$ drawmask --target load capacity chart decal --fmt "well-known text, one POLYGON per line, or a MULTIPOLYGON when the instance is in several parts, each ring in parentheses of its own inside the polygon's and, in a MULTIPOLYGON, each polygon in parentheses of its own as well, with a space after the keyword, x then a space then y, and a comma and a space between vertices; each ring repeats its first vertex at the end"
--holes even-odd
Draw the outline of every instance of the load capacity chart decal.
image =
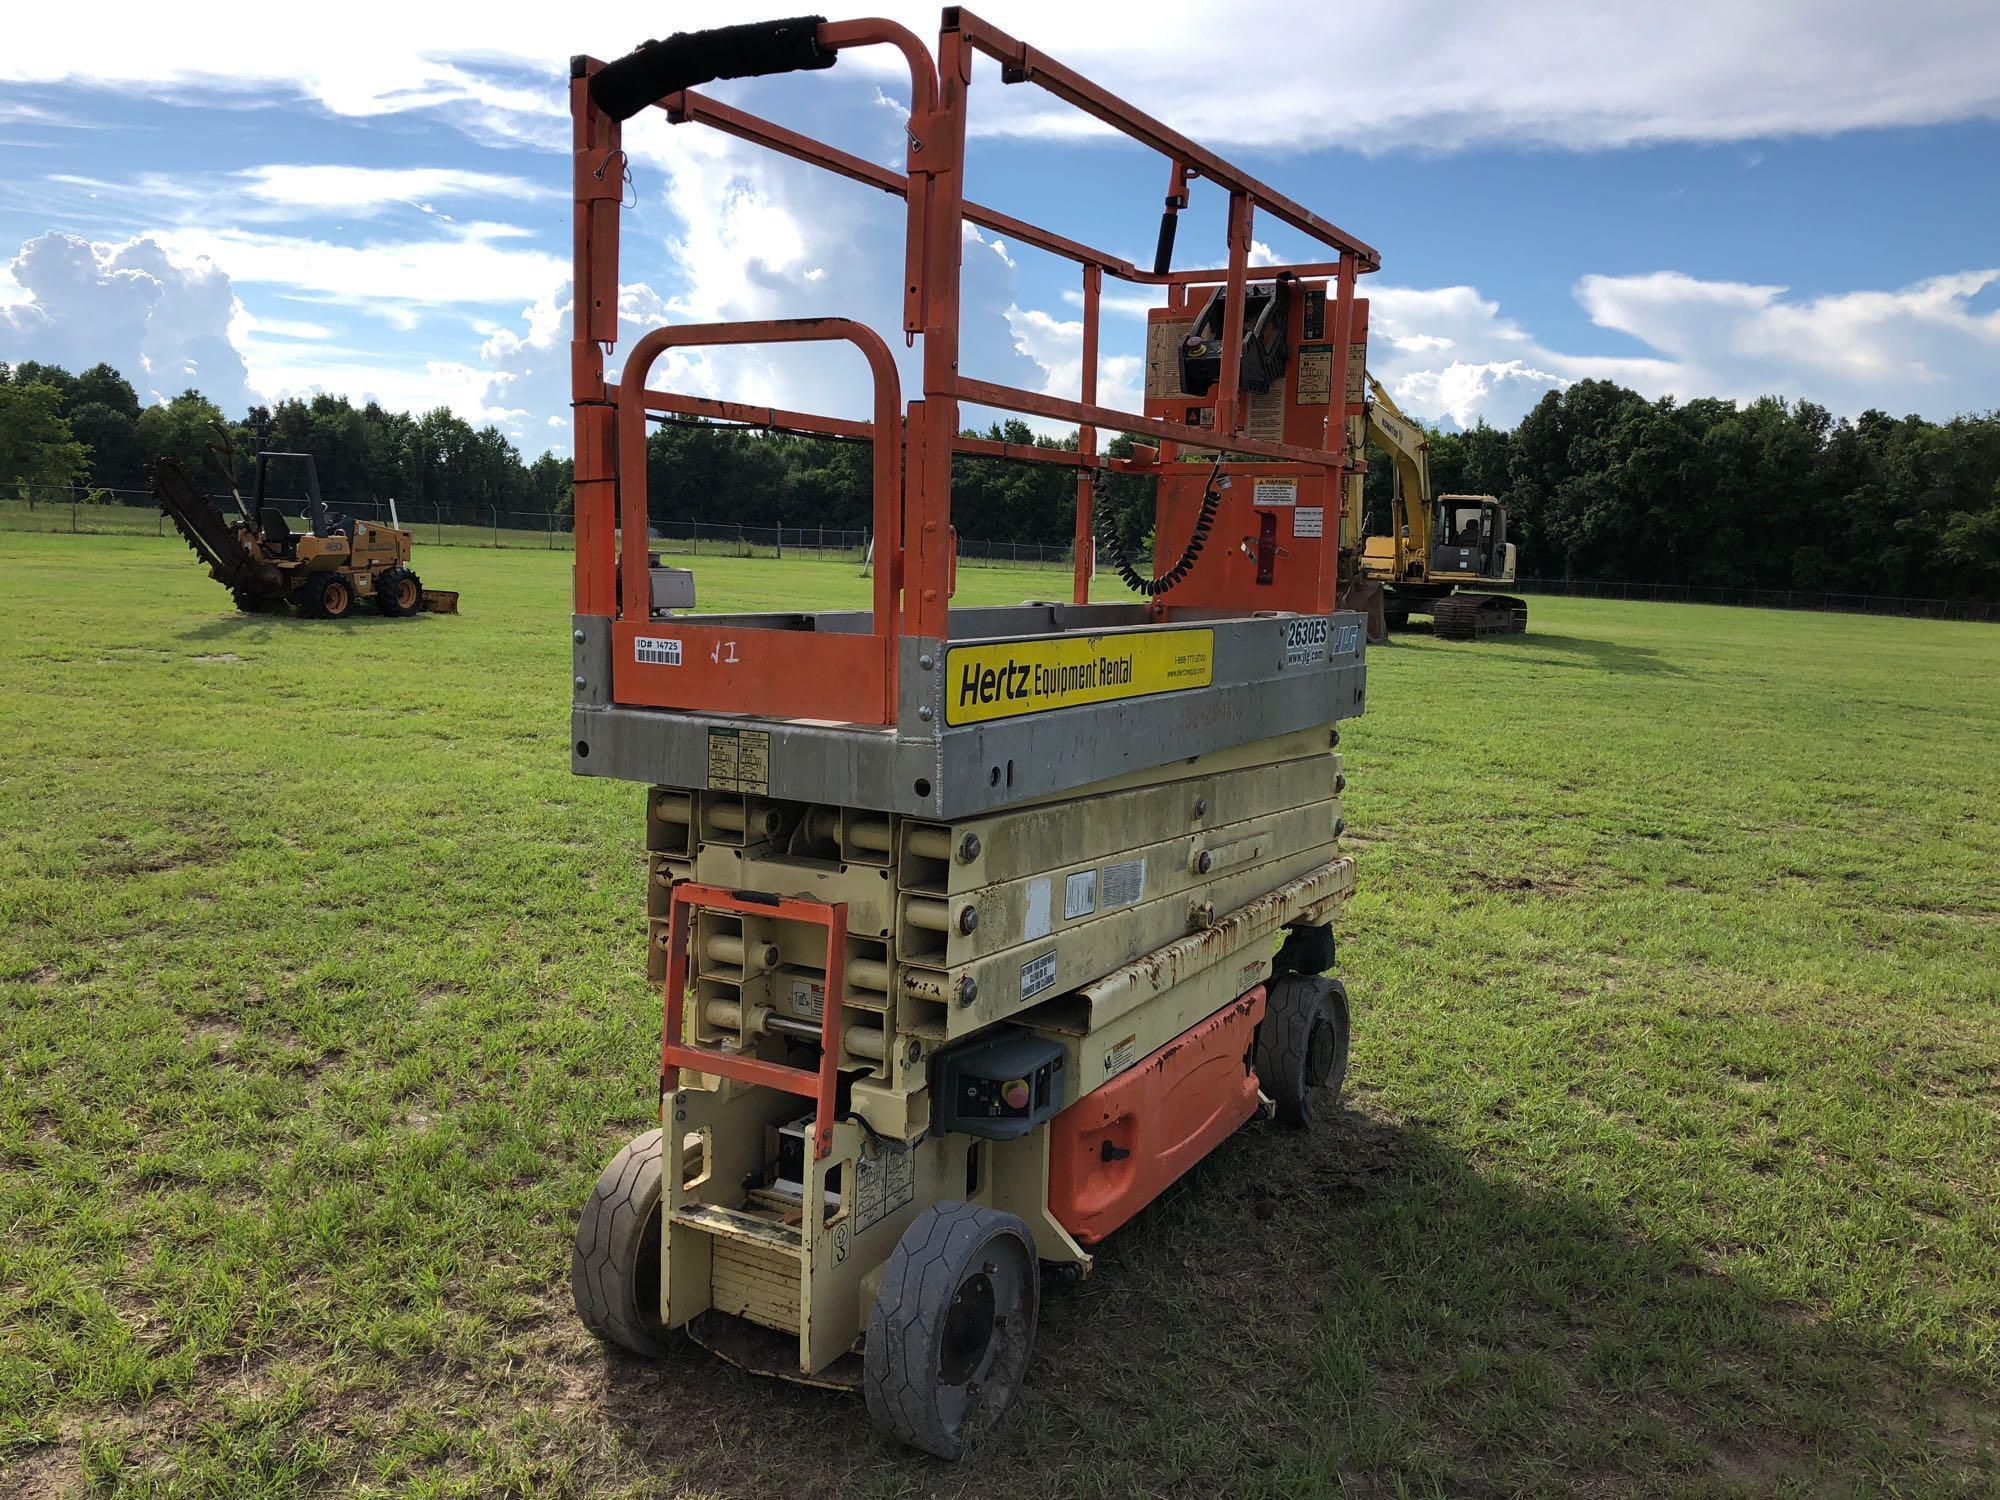
POLYGON ((1213 631, 1181 629, 1119 635, 1057 638, 956 647, 946 653, 946 723, 963 725, 1075 706, 1209 686, 1213 679, 1213 631))

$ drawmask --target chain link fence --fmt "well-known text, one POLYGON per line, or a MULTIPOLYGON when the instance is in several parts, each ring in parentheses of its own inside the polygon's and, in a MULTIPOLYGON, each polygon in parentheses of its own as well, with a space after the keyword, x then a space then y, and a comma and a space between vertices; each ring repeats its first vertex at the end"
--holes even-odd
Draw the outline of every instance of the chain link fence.
MULTIPOLYGON (((1818 591, 1704 587, 1606 580, 1526 578, 1512 586, 1518 593, 1995 622, 2000 620, 2000 601, 1942 599, 1818 591)), ((457 506, 399 505, 373 502, 336 504, 337 512, 380 522, 398 521, 424 545, 568 550, 571 545, 570 518, 553 514, 457 506)), ((174 530, 146 490, 28 486, 0 499, 0 530, 171 536, 174 530)), ((867 554, 869 538, 866 531, 823 527, 776 527, 667 518, 652 525, 654 551, 691 556, 802 557, 860 562, 867 554)), ((1070 568, 1070 546, 959 538, 960 564, 1070 568)), ((294 529, 305 529, 301 499, 278 499, 294 529)), ((218 505, 233 515, 233 501, 218 497, 218 505)))
MULTIPOLYGON (((392 505, 385 502, 341 502, 330 506, 337 513, 409 528, 420 545, 566 550, 572 546, 569 516, 472 506, 392 505)), ((173 527, 146 490, 67 487, 17 487, 11 496, 0 498, 0 530, 94 534, 175 535, 173 527)), ((870 534, 862 530, 814 526, 782 527, 671 518, 652 522, 653 551, 690 556, 803 557, 861 562, 867 555, 870 534)), ((1070 567, 1071 547, 959 538, 960 564, 1070 567)), ((306 530, 302 497, 274 497, 270 503, 284 512, 294 530, 306 530)), ((234 517, 234 500, 215 496, 219 508, 234 517)))
POLYGON ((1770 609, 1869 614, 1986 622, 2000 621, 2000 601, 1946 599, 1801 590, 1687 586, 1590 579, 1527 579, 1519 579, 1511 588, 1520 593, 1653 602, 1705 604, 1770 609))

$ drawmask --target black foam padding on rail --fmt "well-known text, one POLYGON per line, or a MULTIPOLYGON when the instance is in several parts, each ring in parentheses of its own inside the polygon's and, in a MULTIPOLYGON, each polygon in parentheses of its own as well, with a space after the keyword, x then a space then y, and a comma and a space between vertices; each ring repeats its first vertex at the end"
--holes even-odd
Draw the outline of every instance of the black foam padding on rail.
POLYGON ((1153 271, 1156 276, 1164 276, 1170 272, 1177 225, 1177 214, 1174 208, 1170 207, 1163 212, 1156 249, 1153 271))
POLYGON ((590 93, 596 107, 614 119, 623 121, 668 94, 719 79, 759 76, 832 67, 838 54, 817 45, 817 29, 826 19, 818 15, 677 33, 664 40, 650 40, 622 58, 605 65, 591 78, 590 93))

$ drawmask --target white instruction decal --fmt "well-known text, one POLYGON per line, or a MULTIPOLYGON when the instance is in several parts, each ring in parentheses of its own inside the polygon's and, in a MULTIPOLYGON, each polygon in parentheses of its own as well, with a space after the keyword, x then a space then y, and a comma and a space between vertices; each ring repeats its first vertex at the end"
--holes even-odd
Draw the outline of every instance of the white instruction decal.
POLYGON ((1297 498, 1297 479, 1259 479, 1253 483, 1253 506, 1294 506, 1297 498))
POLYGON ((1068 875, 1065 883, 1064 918, 1067 922, 1092 914, 1096 911, 1097 875, 1096 870, 1086 870, 1068 875))
POLYGON ((1104 866, 1100 886, 1100 903, 1104 910, 1136 904, 1143 894, 1145 868, 1143 858, 1104 866))
POLYGON ((1293 534, 1295 538, 1321 538, 1323 534, 1324 507, 1315 507, 1300 506, 1295 511, 1293 521, 1293 534))
POLYGON ((855 1166, 855 1198, 856 1234, 863 1232, 887 1215, 912 1201, 915 1190, 915 1152, 905 1149, 899 1150, 889 1146, 865 1146, 858 1155, 855 1166))
POLYGON ((823 1019, 825 984, 794 976, 790 986, 790 1013, 797 1019, 819 1021, 823 1019))
POLYGON ((678 667, 682 664, 682 641, 676 638, 641 637, 634 637, 634 656, 637 663, 678 667))
POLYGON ((1022 941, 1032 941, 1050 934, 1052 928, 1052 882, 1047 876, 1032 880, 1027 886, 1022 941))
POLYGON ((1020 997, 1025 1000, 1052 986, 1056 982, 1057 968, 1057 954, 1052 949, 1022 965, 1020 971, 1021 980, 1020 997))

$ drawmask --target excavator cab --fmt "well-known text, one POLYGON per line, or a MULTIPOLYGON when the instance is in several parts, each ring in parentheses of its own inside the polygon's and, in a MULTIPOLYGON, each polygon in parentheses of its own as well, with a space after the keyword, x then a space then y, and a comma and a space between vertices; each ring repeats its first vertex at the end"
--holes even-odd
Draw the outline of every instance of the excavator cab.
POLYGON ((1506 540, 1505 508, 1494 498, 1482 496, 1440 496, 1433 504, 1432 544, 1428 567, 1431 574, 1487 580, 1509 581, 1512 577, 1506 540))

